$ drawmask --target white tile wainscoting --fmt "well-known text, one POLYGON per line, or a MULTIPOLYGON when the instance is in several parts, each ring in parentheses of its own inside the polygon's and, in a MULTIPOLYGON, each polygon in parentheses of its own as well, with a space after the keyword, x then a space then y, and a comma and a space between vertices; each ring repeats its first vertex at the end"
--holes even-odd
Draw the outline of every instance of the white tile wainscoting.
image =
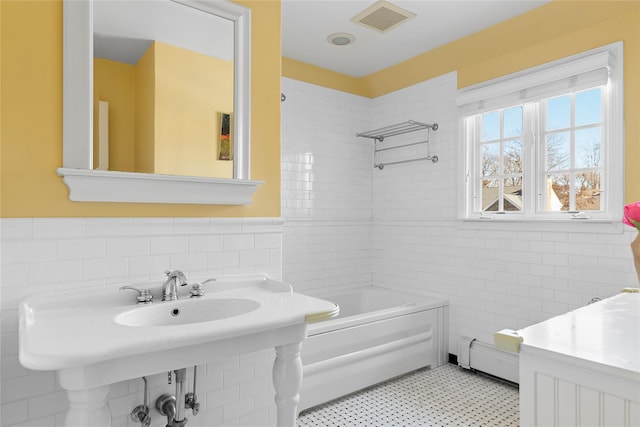
MULTIPOLYGON (((55 372, 26 370, 18 362, 18 325, 17 304, 26 296, 42 292, 97 286, 108 283, 126 283, 157 279, 160 287, 166 269, 181 269, 191 276, 217 275, 259 272, 280 280, 282 260, 282 220, 267 218, 222 219, 208 218, 86 218, 34 219, 1 219, 2 244, 1 307, 2 403, 0 424, 4 427, 53 427, 62 425, 68 406, 66 393, 58 387, 55 372)), ((255 426, 275 425, 275 407, 271 382, 273 350, 266 350, 199 367, 198 389, 201 411, 195 418, 188 413, 190 426, 255 426)), ((143 382, 139 379, 113 384, 109 400, 114 426, 140 426, 131 420, 129 414, 143 400, 143 382)), ((160 373, 149 378, 151 403, 163 392, 173 392, 175 385, 167 385, 167 373, 160 373)), ((152 410, 152 426, 164 426, 167 418, 152 410)), ((190 368, 187 377, 191 382, 192 374, 190 368)))

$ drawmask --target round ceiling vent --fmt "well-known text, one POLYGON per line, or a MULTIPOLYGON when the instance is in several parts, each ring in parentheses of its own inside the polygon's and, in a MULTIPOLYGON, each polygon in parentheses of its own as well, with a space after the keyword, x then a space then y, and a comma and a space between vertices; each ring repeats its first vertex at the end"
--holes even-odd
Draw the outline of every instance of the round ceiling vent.
POLYGON ((333 33, 327 37, 327 40, 330 44, 338 46, 343 46, 351 44, 355 41, 355 36, 349 33, 333 33))

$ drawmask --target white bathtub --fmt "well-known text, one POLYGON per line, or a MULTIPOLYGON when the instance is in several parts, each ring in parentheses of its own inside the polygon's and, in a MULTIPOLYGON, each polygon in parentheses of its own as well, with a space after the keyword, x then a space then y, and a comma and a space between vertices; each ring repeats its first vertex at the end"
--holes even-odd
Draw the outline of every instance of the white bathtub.
POLYGON ((315 292, 309 294, 335 302, 340 305, 340 316, 331 320, 310 324, 308 335, 302 346, 302 359, 304 371, 298 410, 301 411, 377 383, 423 367, 436 367, 448 362, 448 301, 416 294, 400 292, 380 287, 363 287, 337 293, 315 292))

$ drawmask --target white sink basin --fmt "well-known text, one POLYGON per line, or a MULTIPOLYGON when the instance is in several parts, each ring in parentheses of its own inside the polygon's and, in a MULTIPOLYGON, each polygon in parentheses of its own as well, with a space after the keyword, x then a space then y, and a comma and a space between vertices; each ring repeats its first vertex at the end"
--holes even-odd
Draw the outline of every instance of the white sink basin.
POLYGON ((233 298, 209 299, 196 299, 192 299, 139 307, 122 313, 115 317, 115 323, 126 326, 143 327, 183 325, 214 321, 233 317, 254 311, 260 307, 260 303, 254 300, 233 298))

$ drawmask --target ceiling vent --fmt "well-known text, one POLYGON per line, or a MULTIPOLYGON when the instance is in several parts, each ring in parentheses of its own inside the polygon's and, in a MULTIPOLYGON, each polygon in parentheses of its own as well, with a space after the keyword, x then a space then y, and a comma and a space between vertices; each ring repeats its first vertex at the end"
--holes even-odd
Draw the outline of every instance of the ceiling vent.
POLYGON ((352 19, 353 22, 360 24, 368 28, 381 32, 386 32, 400 25, 410 19, 416 16, 414 13, 410 12, 383 0, 376 3, 359 14, 352 19))

